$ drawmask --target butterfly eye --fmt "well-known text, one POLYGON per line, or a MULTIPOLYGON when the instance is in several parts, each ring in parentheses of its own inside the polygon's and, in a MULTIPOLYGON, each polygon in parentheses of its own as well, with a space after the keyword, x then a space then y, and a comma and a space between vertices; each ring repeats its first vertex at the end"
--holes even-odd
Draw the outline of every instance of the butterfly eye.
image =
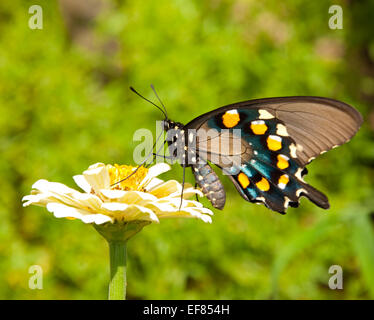
POLYGON ((164 120, 162 122, 162 127, 164 131, 165 131, 169 130, 170 126, 169 122, 164 120))

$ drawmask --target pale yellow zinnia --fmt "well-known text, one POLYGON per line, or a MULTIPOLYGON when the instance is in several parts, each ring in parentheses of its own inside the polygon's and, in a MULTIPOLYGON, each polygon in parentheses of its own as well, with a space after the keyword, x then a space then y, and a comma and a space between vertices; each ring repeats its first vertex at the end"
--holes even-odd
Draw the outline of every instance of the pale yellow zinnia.
POLYGON ((204 207, 197 201, 189 199, 196 194, 203 197, 202 192, 185 183, 182 205, 181 200, 182 185, 174 180, 164 181, 156 177, 169 170, 170 166, 164 163, 157 164, 147 169, 142 167, 134 174, 119 184, 113 184, 129 176, 136 168, 131 166, 107 165, 99 163, 90 166, 82 175, 73 176, 76 183, 84 192, 78 191, 60 183, 38 180, 32 187, 31 194, 23 197, 23 206, 36 205, 45 207, 58 218, 79 219, 85 223, 93 223, 97 225, 120 222, 124 223, 131 222, 158 223, 161 218, 175 218, 180 217, 197 218, 210 223, 212 211, 204 207))

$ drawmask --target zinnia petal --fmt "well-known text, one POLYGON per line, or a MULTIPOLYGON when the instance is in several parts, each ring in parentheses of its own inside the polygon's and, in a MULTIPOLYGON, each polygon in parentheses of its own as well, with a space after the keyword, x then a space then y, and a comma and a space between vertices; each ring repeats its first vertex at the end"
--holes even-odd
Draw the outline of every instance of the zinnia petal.
POLYGON ((92 189, 91 185, 88 182, 84 176, 85 175, 74 175, 73 178, 76 184, 84 191, 88 193, 90 193, 92 189))
POLYGON ((152 179, 156 177, 161 174, 170 170, 170 166, 168 164, 164 163, 158 163, 150 168, 147 174, 143 180, 140 184, 140 186, 146 187, 152 179))
POLYGON ((170 180, 168 181, 163 183, 157 186, 148 192, 154 195, 158 198, 161 198, 167 196, 176 192, 181 192, 182 188, 182 186, 175 180, 170 180))
POLYGON ((128 205, 124 203, 104 203, 102 206, 103 209, 110 211, 111 215, 120 220, 126 221, 143 220, 157 222, 159 222, 157 215, 153 211, 148 208, 141 206, 132 204, 128 205))
POLYGON ((102 189, 109 189, 110 187, 110 179, 109 174, 104 164, 100 163, 90 166, 87 170, 83 172, 83 174, 86 180, 92 188, 95 193, 99 194, 99 190, 102 189))
POLYGON ((102 224, 106 222, 110 222, 113 220, 109 216, 101 214, 93 214, 87 211, 80 209, 72 207, 59 203, 48 203, 46 207, 48 211, 52 212, 56 218, 74 218, 79 219, 85 223, 91 223, 102 224))
POLYGON ((115 200, 121 202, 129 203, 130 204, 135 203, 140 204, 149 201, 154 201, 158 198, 151 194, 143 192, 138 191, 134 191, 112 190, 107 190, 101 189, 100 191, 103 195, 109 199, 115 200))
POLYGON ((154 178, 144 187, 145 191, 149 192, 151 190, 157 186, 158 186, 163 183, 164 183, 164 181, 158 178, 154 178))

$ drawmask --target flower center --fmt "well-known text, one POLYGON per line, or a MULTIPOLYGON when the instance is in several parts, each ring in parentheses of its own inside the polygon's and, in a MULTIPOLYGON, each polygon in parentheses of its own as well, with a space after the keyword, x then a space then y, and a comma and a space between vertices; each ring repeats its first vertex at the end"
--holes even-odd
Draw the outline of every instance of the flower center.
POLYGON ((142 186, 140 184, 148 173, 148 169, 143 167, 139 167, 137 171, 133 173, 137 167, 134 167, 126 165, 120 165, 116 164, 114 165, 107 165, 107 169, 109 173, 110 179, 110 183, 111 185, 124 179, 126 179, 121 182, 114 185, 111 189, 116 189, 128 191, 138 190, 139 191, 144 191, 142 186))

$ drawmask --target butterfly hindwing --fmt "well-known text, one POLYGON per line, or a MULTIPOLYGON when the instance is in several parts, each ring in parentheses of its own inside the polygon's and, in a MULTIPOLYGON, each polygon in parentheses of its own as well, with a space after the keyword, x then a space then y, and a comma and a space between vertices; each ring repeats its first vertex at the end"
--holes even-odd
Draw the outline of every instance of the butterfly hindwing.
POLYGON ((297 207, 301 196, 305 196, 317 205, 325 209, 329 207, 328 199, 324 194, 302 181, 293 175, 284 172, 266 164, 255 163, 245 164, 238 168, 238 174, 229 176, 244 199, 251 202, 262 202, 270 209, 281 213, 285 212, 288 206, 297 207))
MULTIPOLYGON (((286 126, 283 122, 269 116, 268 119, 260 119, 262 114, 257 111, 251 110, 250 114, 244 111, 242 115, 246 114, 246 120, 238 124, 237 128, 240 128, 244 139, 252 149, 252 154, 250 160, 235 168, 240 171, 237 175, 233 176, 232 180, 236 182, 236 187, 242 189, 241 194, 246 196, 248 201, 257 202, 262 202, 270 209, 283 213, 289 205, 293 206, 297 206, 301 195, 304 195, 321 207, 326 208, 329 206, 327 198, 321 193, 308 185, 303 181, 302 174, 304 168, 295 155, 296 145, 294 140, 288 135, 286 126)), ((217 119, 208 121, 214 128, 218 124, 213 122, 217 119)))

